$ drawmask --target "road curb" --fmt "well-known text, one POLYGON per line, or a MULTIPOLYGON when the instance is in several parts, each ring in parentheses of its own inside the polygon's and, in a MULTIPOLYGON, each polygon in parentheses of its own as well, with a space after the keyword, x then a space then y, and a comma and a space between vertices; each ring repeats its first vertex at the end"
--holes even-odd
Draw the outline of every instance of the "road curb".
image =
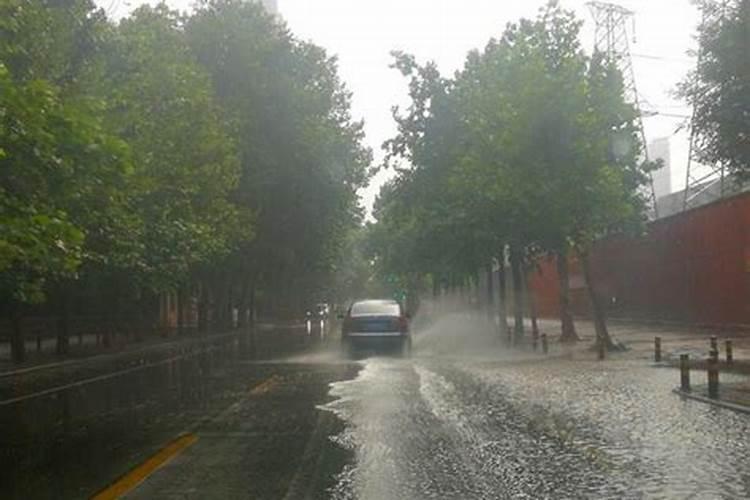
POLYGON ((683 398, 697 401, 723 408, 750 415, 750 406, 714 399, 713 399, 684 391, 678 388, 676 388, 672 391, 683 398))
MULTIPOLYGON (((676 327, 681 328, 690 328, 702 330, 711 330, 741 332, 750 332, 750 324, 742 323, 709 323, 703 322, 695 323, 683 321, 667 320, 640 318, 618 317, 612 317, 608 319, 613 322, 627 325, 638 326, 676 327)), ((584 318, 590 321, 590 318, 584 318)))

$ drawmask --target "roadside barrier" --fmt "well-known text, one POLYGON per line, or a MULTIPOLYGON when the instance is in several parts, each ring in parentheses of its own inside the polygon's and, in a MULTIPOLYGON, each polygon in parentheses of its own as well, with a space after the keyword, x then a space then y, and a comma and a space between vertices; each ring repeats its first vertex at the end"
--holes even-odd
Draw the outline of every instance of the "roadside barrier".
POLYGON ((690 377, 689 354, 680 354, 680 368, 681 390, 685 392, 691 392, 690 381, 690 377))
POLYGON ((707 373, 708 381, 708 394, 709 398, 716 399, 719 397, 719 382, 718 359, 718 351, 712 350, 709 357, 707 373))
MULTIPOLYGON (((699 366, 705 366, 707 375, 707 394, 710 399, 718 400, 720 392, 720 368, 721 364, 717 338, 713 335, 710 339, 710 349, 704 365, 699 359, 699 366)), ((680 378, 680 391, 686 393, 691 392, 690 375, 690 359, 688 354, 680 354, 679 358, 680 378)), ((725 340, 726 358, 726 368, 734 363, 733 350, 733 345, 731 340, 725 340)), ((658 358, 660 349, 660 342, 655 342, 655 358, 658 358)))
POLYGON ((733 348, 732 341, 730 340, 726 340, 725 342, 726 354, 726 360, 727 364, 732 364, 733 362, 733 348))

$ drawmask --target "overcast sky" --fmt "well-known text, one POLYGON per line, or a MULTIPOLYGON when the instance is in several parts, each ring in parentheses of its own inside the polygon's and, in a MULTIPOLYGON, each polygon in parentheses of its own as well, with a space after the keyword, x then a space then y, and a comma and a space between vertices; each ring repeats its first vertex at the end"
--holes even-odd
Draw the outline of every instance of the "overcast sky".
MULTIPOLYGON (((449 75, 461 67, 468 50, 483 47, 489 39, 500 35, 506 23, 525 17, 533 17, 546 0, 278 0, 280 14, 296 36, 312 41, 338 56, 340 73, 353 95, 354 116, 365 120, 367 140, 379 160, 381 143, 395 133, 395 125, 391 117, 391 106, 406 104, 406 83, 396 71, 389 69, 390 51, 396 49, 415 54, 420 61, 435 60, 444 74, 449 75)), ((675 86, 695 64, 686 51, 695 47, 694 33, 700 17, 690 0, 621 0, 619 4, 635 11, 635 43, 632 48, 637 85, 647 108, 672 115, 688 115, 690 110, 670 95, 675 86)), ((673 191, 684 188, 687 151, 686 133, 674 133, 684 119, 662 115, 646 118, 644 122, 648 140, 671 135, 673 191)), ((585 21, 582 44, 589 52, 593 46, 593 24, 584 0, 560 0, 562 6, 576 10, 585 21)), ((118 18, 145 1, 96 0, 118 18)), ((363 202, 369 207, 377 193, 379 186, 390 173, 380 174, 363 194, 363 202)), ((181 10, 189 9, 192 0, 168 0, 168 5, 181 10)))

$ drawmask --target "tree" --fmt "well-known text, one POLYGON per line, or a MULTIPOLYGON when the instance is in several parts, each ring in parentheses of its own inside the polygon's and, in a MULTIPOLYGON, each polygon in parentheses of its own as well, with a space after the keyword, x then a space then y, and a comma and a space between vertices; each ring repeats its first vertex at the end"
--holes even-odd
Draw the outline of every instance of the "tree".
MULTIPOLYGON (((561 281, 561 313, 563 340, 576 339, 567 299, 567 254, 571 245, 582 259, 588 277, 588 249, 594 240, 610 232, 638 228, 643 219, 645 203, 639 192, 654 165, 641 163, 638 159, 642 149, 634 126, 635 110, 625 102, 622 81, 618 71, 597 55, 588 59, 580 49, 579 39, 580 22, 571 14, 551 2, 534 21, 524 21, 509 27, 499 42, 490 44, 478 60, 478 77, 469 78, 469 84, 480 89, 468 93, 476 98, 474 122, 480 127, 475 134, 481 152, 473 157, 487 159, 470 165, 474 169, 486 169, 475 188, 505 193, 505 198, 495 197, 495 206, 502 207, 508 216, 507 234, 511 245, 511 262, 522 260, 519 246, 555 252, 558 256, 558 268, 561 281)), ((593 283, 590 279, 588 285, 599 338, 612 345, 593 283)), ((516 264, 514 274, 519 275, 521 266, 516 264)))
POLYGON ((370 152, 362 146, 362 124, 351 119, 350 96, 337 75, 336 61, 315 45, 297 40, 258 4, 232 0, 202 2, 185 27, 192 51, 211 76, 222 111, 234 125, 233 133, 240 150, 241 174, 234 201, 256 214, 257 239, 239 249, 235 261, 240 279, 252 282, 252 287, 264 286, 271 295, 289 297, 298 309, 308 296, 319 292, 322 282, 330 279, 333 264, 339 256, 352 222, 361 217, 356 191, 367 182, 370 152))
POLYGON ((372 286, 373 270, 371 263, 366 254, 365 244, 366 240, 366 230, 364 226, 357 226, 352 228, 347 236, 342 256, 335 265, 333 272, 335 279, 328 293, 334 299, 334 303, 340 304, 354 298, 368 296, 372 286))
MULTIPOLYGON (((495 256, 509 256, 514 292, 515 337, 523 335, 523 274, 538 254, 556 253, 561 286, 562 340, 577 340, 569 308, 567 266, 571 248, 583 259, 593 241, 611 231, 637 226, 642 221, 644 204, 639 192, 652 166, 638 162, 641 149, 633 124, 635 112, 624 100, 621 78, 615 68, 604 63, 599 55, 589 59, 583 52, 578 41, 581 22, 552 1, 536 18, 509 25, 499 40, 491 40, 483 51, 470 53, 462 70, 451 80, 442 79, 431 64, 419 68, 411 57, 399 55, 396 66, 412 78, 409 85, 412 103, 405 116, 397 115, 399 135, 387 144, 392 154, 409 162, 409 167, 401 167, 391 189, 384 192, 384 207, 375 213, 385 238, 382 249, 403 248, 415 269, 424 272, 440 267, 459 272, 483 267, 495 256)), ((592 281, 588 282, 600 338, 609 339, 592 281)))
MULTIPOLYGON (((82 262, 92 257, 97 241, 113 241, 128 223, 127 198, 119 190, 129 175, 128 149, 125 144, 109 135, 87 105, 64 103, 55 87, 41 80, 34 80, 27 83, 14 83, 7 69, 0 64, 0 136, 2 173, 0 177, 0 217, 6 230, 0 238, 0 272, 2 276, 2 293, 12 312, 22 303, 38 303, 44 301, 52 284, 73 278, 82 262)), ((23 345, 18 339, 13 356, 20 361, 23 357, 23 345)))
MULTIPOLYGON (((81 80, 95 65, 100 39, 108 28, 102 13, 88 0, 67 0, 50 4, 20 0, 9 0, 0 4, 0 59, 3 63, 2 75, 3 139, 3 209, 8 227, 17 227, 8 236, 6 250, 14 255, 3 274, 5 295, 17 301, 8 305, 12 313, 17 313, 21 303, 40 303, 50 297, 62 307, 70 295, 63 285, 77 278, 80 265, 103 257, 102 248, 118 248, 126 253, 133 249, 128 238, 122 236, 134 233, 138 222, 130 215, 128 194, 123 188, 130 172, 129 149, 105 130, 101 117, 102 102, 81 92, 81 80)), ((64 349, 67 343, 57 344, 64 349)))
MULTIPOLYGON (((32 312, 58 315, 58 351, 66 352, 69 309, 100 309, 114 315, 127 312, 128 322, 144 326, 138 318, 153 313, 152 300, 157 292, 176 291, 182 300, 190 288, 201 291, 199 323, 205 324, 212 300, 215 328, 232 325, 232 309, 252 310, 258 286, 267 302, 294 307, 316 295, 330 294, 340 255, 352 248, 351 235, 363 220, 356 190, 366 184, 371 153, 362 144, 362 124, 351 118, 351 97, 337 75, 336 60, 315 45, 295 39, 284 26, 253 3, 230 0, 202 1, 191 16, 182 16, 163 5, 141 8, 115 25, 89 0, 34 1, 6 0, 0 4, 0 219, 6 230, 0 237, 0 291, 4 307, 18 325, 19 304, 51 303, 52 307, 35 306, 32 312)), ((21 333, 14 336, 14 356, 23 357, 21 333)))
POLYGON ((98 8, 92 0, 58 0, 45 2, 30 0, 3 0, 0 4, 0 57, 16 81, 44 80, 58 88, 64 97, 72 97, 79 93, 81 77, 97 61, 101 44, 109 28, 104 11, 98 8))
POLYGON ((643 187, 647 185, 649 172, 658 167, 658 163, 641 161, 644 146, 636 129, 636 110, 623 99, 624 87, 621 74, 610 62, 604 61, 602 54, 595 54, 589 66, 586 82, 586 111, 580 115, 587 139, 577 156, 576 165, 585 180, 571 192, 569 240, 580 260, 592 308, 598 343, 603 342, 608 349, 616 348, 607 330, 603 307, 592 278, 588 256, 592 244, 598 239, 615 232, 641 232, 645 219, 647 201, 643 194, 643 187))
POLYGON ((695 149, 698 161, 725 166, 729 172, 737 174, 739 180, 750 177, 750 114, 746 111, 750 100, 750 61, 747 51, 750 46, 750 0, 731 0, 727 1, 706 0, 699 2, 703 11, 704 21, 699 29, 698 38, 700 55, 698 68, 687 77, 680 86, 679 92, 694 108, 694 117, 691 124, 695 134, 695 149))
POLYGON ((240 168, 236 146, 214 100, 210 77, 198 64, 187 43, 179 14, 160 4, 155 7, 142 6, 120 23, 107 50, 105 67, 98 85, 107 103, 106 116, 111 130, 132 146, 134 170, 129 187, 138 216, 143 223, 141 238, 143 248, 142 261, 137 269, 124 268, 122 272, 137 273, 142 283, 158 291, 172 289, 185 282, 196 267, 224 258, 240 243, 248 240, 254 232, 250 213, 242 213, 230 198, 239 183, 240 168))
MULTIPOLYGON (((569 223, 566 219, 566 189, 573 180, 565 172, 571 162, 574 140, 579 132, 576 121, 582 100, 581 76, 586 66, 577 38, 580 22, 570 13, 550 3, 535 20, 525 20, 508 26, 500 40, 491 40, 483 52, 469 55, 463 72, 457 76, 456 87, 461 96, 464 121, 470 129, 468 152, 462 161, 462 177, 467 180, 465 192, 482 201, 480 213, 494 213, 496 240, 508 245, 514 292, 515 336, 520 337, 523 331, 523 300, 522 289, 524 264, 530 249, 542 249, 558 253, 565 253, 569 223)), ((575 335, 571 322, 563 320, 563 339, 575 335)), ((570 316, 565 309, 560 313, 563 319, 570 316)))
POLYGON ((398 179, 381 191, 374 214, 385 230, 379 231, 384 237, 375 253, 380 257, 384 272, 405 275, 415 273, 431 274, 434 286, 439 288, 441 283, 461 281, 474 276, 478 267, 489 259, 494 249, 483 225, 486 220, 469 217, 473 214, 462 191, 462 178, 455 178, 455 166, 462 150, 462 135, 465 129, 460 120, 458 104, 453 95, 453 82, 441 77, 434 63, 419 65, 413 56, 395 52, 393 66, 409 79, 409 92, 412 102, 406 110, 394 109, 394 115, 399 131, 398 135, 384 144, 387 153, 386 164, 397 169, 398 179))

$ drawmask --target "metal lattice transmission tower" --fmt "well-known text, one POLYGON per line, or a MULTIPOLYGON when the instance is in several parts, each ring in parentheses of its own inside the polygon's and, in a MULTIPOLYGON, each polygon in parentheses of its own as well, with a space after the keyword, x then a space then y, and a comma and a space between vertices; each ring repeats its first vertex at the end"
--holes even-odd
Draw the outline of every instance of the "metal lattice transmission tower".
MULTIPOLYGON (((700 154, 696 129, 694 125, 696 116, 696 108, 694 104, 690 121, 690 130, 689 149, 687 161, 686 179, 683 202, 683 210, 688 210, 706 201, 704 194, 715 196, 715 188, 718 184, 718 198, 723 198, 725 194, 725 169, 723 164, 700 164, 698 160, 700 154)), ((704 3, 701 7, 703 11, 701 27, 705 27, 708 23, 718 21, 714 16, 719 16, 723 17, 726 9, 726 2, 722 2, 722 8, 718 13, 714 11, 713 15, 704 3)), ((699 44, 696 69, 701 67, 703 52, 701 45, 699 44)), ((695 83, 697 86, 697 70, 695 83)))
MULTIPOLYGON (((597 1, 591 1, 586 4, 590 11, 595 23, 594 46, 595 51, 603 53, 608 61, 613 62, 622 73, 626 101, 635 107, 637 114, 636 128, 642 143, 642 156, 644 160, 648 161, 648 155, 646 138, 642 120, 642 113, 630 51, 629 34, 627 27, 628 21, 634 22, 634 12, 616 4, 597 1)), ((652 216, 658 219, 658 210, 652 176, 649 172, 648 185, 646 195, 650 201, 652 216)))

